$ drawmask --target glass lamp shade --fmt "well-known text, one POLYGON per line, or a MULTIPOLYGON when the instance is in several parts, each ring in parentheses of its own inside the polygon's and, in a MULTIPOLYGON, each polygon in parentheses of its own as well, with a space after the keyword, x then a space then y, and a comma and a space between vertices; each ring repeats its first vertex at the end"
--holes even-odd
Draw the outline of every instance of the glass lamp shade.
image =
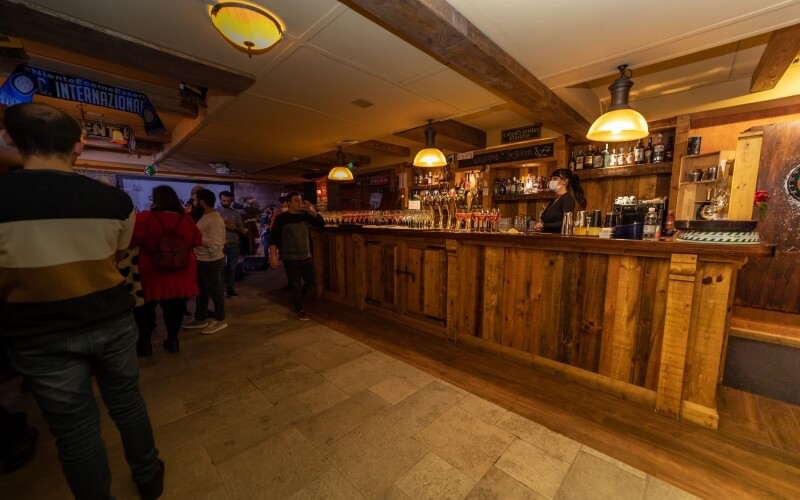
POLYGON ((346 181, 353 180, 354 178, 351 170, 344 166, 337 166, 332 168, 328 175, 328 180, 341 181, 346 181))
POLYGON ((266 11, 254 5, 235 2, 223 2, 214 6, 211 11, 211 19, 214 26, 228 42, 238 49, 250 55, 264 53, 281 39, 282 32, 280 23, 266 11))
POLYGON ((433 168, 447 166, 447 160, 442 151, 434 147, 427 147, 418 152, 413 161, 413 165, 417 167, 433 168))
POLYGON ((623 108, 609 111, 600 116, 591 126, 587 134, 587 139, 591 141, 600 142, 620 142, 636 140, 648 136, 649 132, 647 122, 641 114, 632 108, 623 108))

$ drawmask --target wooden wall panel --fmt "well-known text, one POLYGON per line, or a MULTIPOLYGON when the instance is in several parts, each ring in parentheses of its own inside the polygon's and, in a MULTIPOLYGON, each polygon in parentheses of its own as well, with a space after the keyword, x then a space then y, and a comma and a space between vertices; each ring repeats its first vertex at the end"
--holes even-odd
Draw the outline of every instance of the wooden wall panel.
POLYGON ((616 280, 616 298, 617 306, 614 311, 613 326, 605 328, 603 355, 601 362, 601 373, 617 380, 632 382, 633 354, 637 336, 640 307, 639 301, 642 283, 642 259, 637 257, 620 256, 616 280))
POLYGON ((423 259, 422 255, 424 250, 413 247, 406 247, 405 261, 401 263, 403 270, 413 274, 409 274, 400 275, 399 280, 404 283, 405 295, 403 310, 419 314, 423 313, 423 289, 424 284, 423 279, 423 259))
POLYGON ((717 379, 721 363, 720 355, 722 351, 727 325, 727 313, 730 285, 734 275, 729 265, 707 262, 700 265, 695 279, 694 302, 700 306, 694 309, 691 320, 691 334, 688 339, 686 366, 684 399, 711 408, 715 408, 717 379))
POLYGON ((421 278, 423 289, 423 312, 427 317, 443 319, 447 318, 446 309, 447 259, 446 252, 442 249, 426 249, 423 255, 424 262, 423 269, 423 273, 421 278))
POLYGON ((497 246, 486 246, 483 258, 483 267, 486 271, 483 278, 483 300, 477 304, 482 312, 482 339, 501 344, 503 323, 502 318, 503 311, 505 276, 509 270, 504 267, 504 258, 505 248, 497 246))
POLYGON ((586 261, 585 254, 571 252, 565 254, 562 277, 562 284, 560 292, 560 299, 557 305, 558 309, 558 353, 556 360, 563 363, 574 365, 577 357, 577 334, 582 314, 580 307, 581 301, 579 296, 583 288, 583 277, 585 273, 586 261))
POLYGON ((573 363, 576 367, 594 372, 598 371, 600 356, 601 343, 603 336, 603 315, 604 311, 606 282, 609 258, 604 255, 590 254, 586 256, 585 271, 583 281, 584 285, 580 291, 577 304, 580 304, 580 321, 578 330, 577 355, 573 363))
POLYGON ((541 333, 537 350, 535 354, 551 360, 557 359, 560 350, 559 346, 560 312, 559 303, 561 299, 561 281, 563 274, 565 253, 546 251, 543 256, 542 279, 542 289, 541 293, 542 305, 539 324, 541 333))

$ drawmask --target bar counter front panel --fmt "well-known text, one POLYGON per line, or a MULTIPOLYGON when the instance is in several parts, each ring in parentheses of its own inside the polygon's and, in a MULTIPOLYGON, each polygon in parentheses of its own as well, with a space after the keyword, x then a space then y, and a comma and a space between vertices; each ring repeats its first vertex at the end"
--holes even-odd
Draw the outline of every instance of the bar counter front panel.
POLYGON ((772 255, 773 247, 766 245, 710 245, 680 242, 652 242, 549 235, 513 235, 434 231, 327 227, 313 233, 314 257, 319 276, 317 292, 329 299, 363 310, 376 309, 405 323, 451 340, 474 346, 552 372, 645 405, 666 416, 688 420, 710 428, 717 428, 716 389, 721 377, 737 270, 751 257, 772 255))

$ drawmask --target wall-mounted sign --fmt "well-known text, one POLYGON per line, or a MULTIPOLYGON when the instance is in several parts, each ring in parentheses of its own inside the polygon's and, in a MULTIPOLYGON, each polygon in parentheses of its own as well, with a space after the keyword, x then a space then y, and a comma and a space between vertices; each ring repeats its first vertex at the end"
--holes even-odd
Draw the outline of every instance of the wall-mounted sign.
POLYGON ((533 124, 528 126, 524 127, 505 130, 501 131, 501 143, 504 144, 539 138, 541 133, 541 124, 533 124))
POLYGON ((548 158, 554 157, 554 143, 546 143, 544 144, 531 145, 523 147, 493 152, 477 154, 470 152, 457 155, 458 168, 472 168, 487 165, 548 158))
POLYGON ((89 104, 137 114, 141 117, 147 134, 164 132, 165 128, 149 98, 142 93, 97 82, 83 78, 58 73, 26 65, 19 65, 0 88, 0 103, 9 106, 20 103, 31 102, 34 94, 89 104))

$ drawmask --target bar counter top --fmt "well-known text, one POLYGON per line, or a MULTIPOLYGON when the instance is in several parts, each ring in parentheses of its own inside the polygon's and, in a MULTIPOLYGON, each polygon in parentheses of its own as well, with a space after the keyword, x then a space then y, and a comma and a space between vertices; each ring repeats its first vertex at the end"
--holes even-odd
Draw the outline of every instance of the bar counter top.
POLYGON ((414 229, 392 226, 373 226, 344 225, 340 226, 326 226, 323 231, 333 233, 360 233, 375 235, 399 236, 475 241, 490 245, 515 245, 539 247, 555 247, 581 251, 643 255, 682 253, 701 255, 740 257, 772 257, 775 252, 775 245, 763 242, 756 244, 704 243, 681 241, 676 239, 656 241, 605 238, 534 232, 510 233, 490 233, 447 230, 414 229))
POLYGON ((393 227, 350 225, 320 228, 312 232, 313 256, 317 272, 317 294, 360 311, 369 309, 454 343, 478 348, 639 403, 669 418, 682 419, 710 428, 717 428, 716 390, 722 378, 737 271, 750 259, 773 257, 776 248, 769 244, 715 244, 677 241, 622 240, 554 234, 519 234, 407 229, 393 227))

